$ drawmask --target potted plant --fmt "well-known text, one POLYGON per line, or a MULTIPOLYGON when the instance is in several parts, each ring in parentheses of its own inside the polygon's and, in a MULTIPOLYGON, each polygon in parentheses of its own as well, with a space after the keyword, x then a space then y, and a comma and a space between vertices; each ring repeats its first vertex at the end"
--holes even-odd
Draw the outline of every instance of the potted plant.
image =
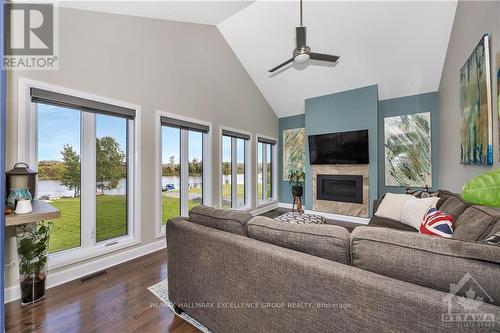
POLYGON ((33 223, 17 226, 16 230, 17 246, 19 261, 20 286, 21 290, 21 301, 22 305, 30 304, 42 299, 45 295, 46 273, 47 255, 48 251, 50 227, 51 222, 40 221, 33 223))
POLYGON ((289 172, 288 179, 289 177, 289 183, 291 187, 292 196, 297 197, 302 197, 303 195, 303 186, 305 179, 305 173, 300 169, 291 169, 289 172))

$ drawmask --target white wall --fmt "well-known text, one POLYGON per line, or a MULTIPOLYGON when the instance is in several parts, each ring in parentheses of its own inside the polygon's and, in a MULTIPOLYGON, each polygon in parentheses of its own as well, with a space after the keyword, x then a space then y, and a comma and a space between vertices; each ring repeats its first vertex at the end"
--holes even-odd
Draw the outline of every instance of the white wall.
MULTIPOLYGON (((155 110, 161 110, 211 122, 213 126, 213 198, 216 203, 220 194, 219 172, 217 168, 219 157, 219 124, 253 133, 277 137, 278 123, 275 115, 216 27, 212 26, 192 24, 68 9, 59 9, 60 69, 55 71, 8 72, 7 101, 7 170, 17 161, 17 92, 18 78, 23 77, 139 105, 142 107, 142 173, 142 213, 141 226, 142 244, 155 242, 155 186, 157 182, 155 175, 155 151, 159 146, 155 139, 155 110)), ((16 260, 14 230, 8 230, 6 263, 16 260)), ((17 285, 17 266, 6 271, 6 287, 17 285)), ((253 194, 257 187, 253 184, 253 194)))
POLYGON ((497 86, 496 74, 500 64, 500 2, 493 1, 489 2, 483 1, 459 1, 450 39, 439 89, 439 122, 440 126, 439 133, 439 184, 442 189, 448 189, 459 193, 462 187, 470 178, 492 169, 500 167, 499 159, 500 155, 498 121, 497 86), (493 138, 494 166, 468 166, 460 164, 460 138, 459 83, 459 71, 470 55, 484 33, 491 33, 492 84, 493 100, 493 138))

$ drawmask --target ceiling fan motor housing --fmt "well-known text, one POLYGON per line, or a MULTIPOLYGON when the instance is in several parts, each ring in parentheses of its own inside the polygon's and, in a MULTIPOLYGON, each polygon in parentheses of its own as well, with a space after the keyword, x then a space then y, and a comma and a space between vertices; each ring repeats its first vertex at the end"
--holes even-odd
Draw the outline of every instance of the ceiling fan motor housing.
POLYGON ((307 46, 304 47, 299 49, 296 48, 293 53, 293 57, 294 61, 295 62, 300 64, 305 63, 310 59, 310 53, 311 51, 309 47, 307 46))

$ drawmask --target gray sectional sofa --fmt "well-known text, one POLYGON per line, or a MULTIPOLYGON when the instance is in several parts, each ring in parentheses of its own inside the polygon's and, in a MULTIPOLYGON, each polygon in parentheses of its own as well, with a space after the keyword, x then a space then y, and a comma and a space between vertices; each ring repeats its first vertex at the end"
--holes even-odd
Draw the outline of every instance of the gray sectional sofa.
POLYGON ((217 210, 202 206, 191 209, 190 218, 177 218, 167 222, 168 282, 170 300, 181 310, 190 315, 214 332, 500 332, 500 246, 484 243, 488 236, 500 230, 500 212, 494 209, 472 206, 462 201, 460 196, 443 191, 439 205, 442 210, 448 209, 457 220, 454 239, 438 238, 398 229, 394 221, 385 221, 374 217, 368 226, 359 226, 351 232, 342 227, 333 225, 300 225, 288 224, 263 217, 252 217, 249 213, 217 210))

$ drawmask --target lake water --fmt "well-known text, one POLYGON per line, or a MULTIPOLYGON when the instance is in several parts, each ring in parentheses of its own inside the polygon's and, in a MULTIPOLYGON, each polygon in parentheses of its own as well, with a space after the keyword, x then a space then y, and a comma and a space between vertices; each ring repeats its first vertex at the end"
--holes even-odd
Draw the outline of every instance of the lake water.
MULTIPOLYGON (((66 187, 62 185, 60 181, 54 180, 39 180, 37 184, 38 197, 45 196, 54 196, 58 197, 69 196, 73 196, 73 191, 69 191, 66 187)), ((126 195, 126 179, 121 179, 117 188, 109 191, 104 191, 105 194, 110 195, 126 195)), ((179 189, 180 185, 180 177, 162 177, 162 186, 169 184, 173 184, 176 189, 179 189)), ((198 176, 196 177, 189 177, 189 185, 193 187, 200 187, 202 182, 202 177, 198 176)), ((239 173, 237 176, 238 183, 243 183, 244 175, 239 173)), ((223 176, 223 183, 230 183, 230 175, 226 175, 228 176, 223 176)))

